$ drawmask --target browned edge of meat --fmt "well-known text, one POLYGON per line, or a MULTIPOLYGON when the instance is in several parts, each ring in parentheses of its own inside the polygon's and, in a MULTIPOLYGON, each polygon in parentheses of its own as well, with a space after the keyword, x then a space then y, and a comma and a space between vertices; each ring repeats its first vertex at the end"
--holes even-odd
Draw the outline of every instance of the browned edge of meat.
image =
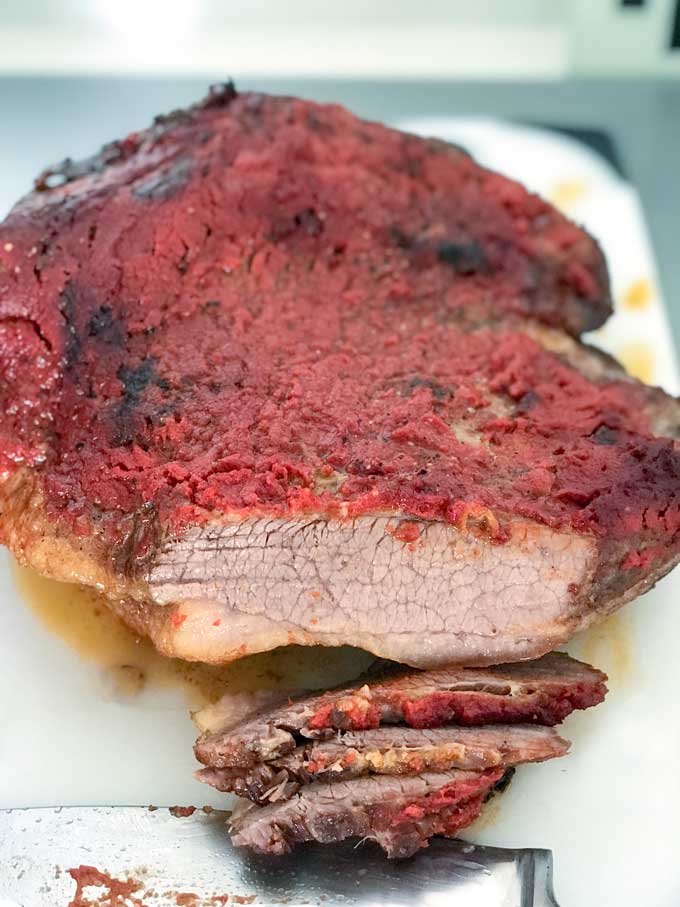
POLYGON ((418 729, 400 726, 381 727, 373 730, 340 733, 326 740, 311 741, 299 746, 288 755, 249 767, 217 768, 207 767, 196 773, 197 778, 223 792, 230 792, 262 805, 288 799, 304 785, 314 782, 336 783, 368 775, 417 775, 426 772, 443 772, 453 769, 479 771, 531 762, 539 762, 565 755, 570 745, 551 728, 526 725, 495 725, 477 728, 451 726, 433 729, 418 729))
POLYGON ((481 772, 467 772, 460 770, 411 776, 392 776, 370 777, 331 784, 314 783, 303 788, 291 798, 264 807, 252 806, 234 814, 231 829, 233 844, 266 854, 285 854, 297 843, 314 840, 323 843, 333 843, 351 837, 375 841, 392 858, 406 858, 425 846, 432 835, 454 836, 478 816, 488 795, 497 787, 504 788, 513 772, 500 768, 481 772))
POLYGON ((480 669, 454 668, 423 672, 390 667, 383 677, 368 675, 345 687, 324 693, 305 697, 251 714, 222 729, 215 729, 201 736, 195 746, 196 758, 204 764, 217 769, 258 765, 291 753, 301 740, 329 737, 337 730, 362 731, 385 724, 405 723, 416 728, 431 728, 449 724, 468 725, 523 723, 546 725, 559 724, 573 709, 585 709, 602 701, 606 693, 606 676, 601 672, 562 653, 552 653, 535 661, 480 669))

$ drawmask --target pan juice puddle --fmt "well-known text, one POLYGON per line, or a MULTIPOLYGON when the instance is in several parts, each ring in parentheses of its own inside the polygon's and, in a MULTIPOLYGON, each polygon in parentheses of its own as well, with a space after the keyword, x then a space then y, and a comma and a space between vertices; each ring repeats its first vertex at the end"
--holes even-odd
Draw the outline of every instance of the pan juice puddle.
POLYGON ((620 689, 631 681, 634 672, 633 655, 633 629, 629 612, 625 609, 613 614, 600 623, 577 635, 569 646, 569 651, 574 657, 587 662, 607 673, 609 680, 608 684, 611 689, 615 687, 620 689))
POLYGON ((655 359, 654 350, 649 343, 642 341, 632 341, 618 347, 615 351, 615 355, 629 374, 646 384, 653 384, 655 375, 655 359))
POLYGON ((79 654, 82 659, 98 667, 102 681, 102 692, 107 698, 132 701, 147 688, 182 688, 191 709, 197 709, 217 701, 224 693, 274 689, 289 690, 305 688, 318 689, 353 679, 374 659, 366 653, 349 647, 328 648, 292 646, 243 658, 223 666, 207 665, 164 656, 158 653, 148 639, 137 637, 106 605, 105 598, 93 589, 46 579, 31 570, 14 564, 13 571, 17 589, 33 615, 47 630, 79 654))

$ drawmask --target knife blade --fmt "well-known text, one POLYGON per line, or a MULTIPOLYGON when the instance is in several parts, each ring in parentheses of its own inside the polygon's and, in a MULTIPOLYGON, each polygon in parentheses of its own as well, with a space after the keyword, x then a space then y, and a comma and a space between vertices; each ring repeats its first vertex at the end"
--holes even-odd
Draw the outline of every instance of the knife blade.
POLYGON ((552 886, 552 852, 538 849, 513 850, 480 846, 437 838, 425 849, 407 861, 387 861, 377 847, 346 842, 335 846, 305 845, 286 857, 258 857, 232 848, 226 830, 227 813, 217 810, 129 807, 69 807, 0 810, 0 907, 85 907, 99 904, 126 907, 213 907, 252 903, 259 907, 314 905, 320 907, 557 907, 552 886))

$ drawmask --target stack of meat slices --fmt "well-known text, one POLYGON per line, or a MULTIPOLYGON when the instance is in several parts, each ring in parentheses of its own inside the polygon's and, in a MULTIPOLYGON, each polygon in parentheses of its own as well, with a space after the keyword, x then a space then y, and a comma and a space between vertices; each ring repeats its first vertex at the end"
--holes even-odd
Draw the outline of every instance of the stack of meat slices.
POLYGON ((352 686, 277 704, 205 733, 196 743, 196 757, 205 765, 197 777, 220 790, 234 793, 252 802, 236 810, 232 819, 233 843, 266 853, 286 853, 295 843, 312 840, 328 843, 355 836, 376 841, 391 858, 411 856, 435 834, 452 836, 476 819, 488 797, 508 784, 516 765, 565 755, 570 745, 552 728, 574 710, 601 703, 606 693, 604 674, 563 654, 554 653, 531 662, 480 669, 452 668, 426 672, 389 668, 360 679, 352 686))

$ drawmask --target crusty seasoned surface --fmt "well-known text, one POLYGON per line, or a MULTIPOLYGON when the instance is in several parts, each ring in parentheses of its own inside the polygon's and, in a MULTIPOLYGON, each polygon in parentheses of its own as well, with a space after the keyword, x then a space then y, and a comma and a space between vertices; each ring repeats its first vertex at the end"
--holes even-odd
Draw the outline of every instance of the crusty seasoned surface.
POLYGON ((515 766, 522 763, 539 762, 566 755, 570 745, 551 728, 516 724, 512 725, 493 725, 473 728, 456 726, 422 729, 394 726, 336 734, 332 737, 301 744, 287 755, 251 766, 223 768, 206 767, 196 772, 197 779, 223 792, 231 792, 260 804, 288 798, 305 784, 318 782, 334 783, 368 775, 410 775, 459 769, 482 771, 500 766, 515 766))
POLYGON ((224 723, 215 723, 198 739, 194 753, 205 766, 196 773, 198 780, 251 802, 238 807, 232 826, 233 843, 264 853, 284 853, 299 842, 314 840, 329 843, 356 836, 376 841, 390 857, 409 856, 436 834, 453 836, 475 819, 492 790, 508 781, 517 765, 563 757, 570 746, 553 728, 575 708, 588 708, 605 698, 604 674, 563 654, 554 653, 534 662, 483 669, 449 669, 421 672, 378 663, 351 686, 277 702, 254 701, 250 712, 241 695, 238 703, 247 713, 239 719, 228 699, 211 710, 213 720, 221 711, 224 723))
POLYGON ((368 674, 348 686, 279 703, 227 720, 222 727, 213 727, 198 739, 194 752, 201 763, 216 769, 250 766, 280 758, 292 752, 300 740, 332 737, 335 731, 363 731, 397 723, 420 729, 452 724, 474 726, 511 723, 558 724, 575 709, 584 709, 601 702, 606 694, 605 674, 562 653, 553 653, 535 661, 481 669, 467 668, 448 668, 423 672, 389 668, 384 675, 368 674))
POLYGON ((0 227, 0 535, 18 557, 48 575, 105 587, 117 611, 170 655, 219 662, 291 642, 332 645, 348 642, 418 665, 497 662, 541 654, 650 585, 674 564, 680 552, 680 457, 671 438, 678 425, 676 401, 632 381, 573 337, 603 322, 610 310, 606 268, 596 243, 548 204, 450 146, 363 122, 339 107, 237 92, 225 85, 198 106, 159 118, 152 128, 113 143, 89 160, 50 168, 0 227))
POLYGON ((311 784, 289 799, 263 807, 254 806, 235 815, 232 821, 232 841, 237 846, 245 846, 262 853, 284 854, 298 843, 313 840, 330 844, 352 836, 375 841, 393 858, 406 858, 425 846, 433 833, 453 836, 477 817, 482 809, 484 798, 504 776, 502 768, 480 773, 456 770, 405 777, 362 778, 335 784, 311 784))

